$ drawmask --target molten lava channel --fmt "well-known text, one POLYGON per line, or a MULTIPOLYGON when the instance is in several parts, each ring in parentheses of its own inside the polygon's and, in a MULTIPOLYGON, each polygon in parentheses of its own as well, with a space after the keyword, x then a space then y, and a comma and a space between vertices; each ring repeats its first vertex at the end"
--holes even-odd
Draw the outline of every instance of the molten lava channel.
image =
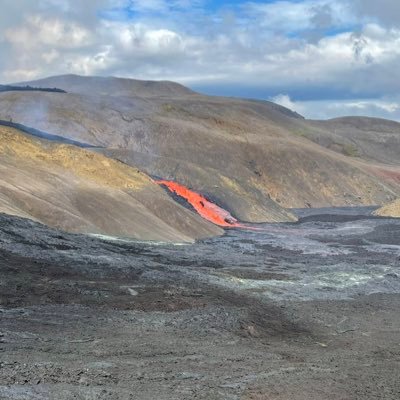
POLYGON ((202 217, 211 222, 222 227, 243 227, 229 212, 209 201, 203 196, 191 190, 184 186, 173 181, 161 180, 155 182, 157 183, 166 186, 169 190, 183 198, 193 206, 193 207, 202 217))

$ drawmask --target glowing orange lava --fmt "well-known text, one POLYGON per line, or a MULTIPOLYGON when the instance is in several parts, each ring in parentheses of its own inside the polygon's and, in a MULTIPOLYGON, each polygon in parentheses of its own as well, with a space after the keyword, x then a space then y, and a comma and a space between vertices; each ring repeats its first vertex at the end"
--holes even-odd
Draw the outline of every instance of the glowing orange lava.
POLYGON ((180 196, 190 203, 193 207, 201 216, 217 225, 224 227, 244 227, 227 211, 209 201, 203 196, 193 191, 182 185, 172 181, 160 180, 155 183, 166 186, 170 191, 180 196))

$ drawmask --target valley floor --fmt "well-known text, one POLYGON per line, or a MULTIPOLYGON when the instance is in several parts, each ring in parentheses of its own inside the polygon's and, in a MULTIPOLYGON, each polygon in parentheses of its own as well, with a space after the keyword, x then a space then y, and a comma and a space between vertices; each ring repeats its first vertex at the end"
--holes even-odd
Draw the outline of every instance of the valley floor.
POLYGON ((259 400, 400 399, 400 220, 369 217, 367 209, 321 210, 316 216, 299 210, 300 223, 260 225, 258 231, 229 230, 223 237, 183 246, 127 242, 63 233, 23 219, 0 215, 0 399, 141 399, 205 399, 259 400))

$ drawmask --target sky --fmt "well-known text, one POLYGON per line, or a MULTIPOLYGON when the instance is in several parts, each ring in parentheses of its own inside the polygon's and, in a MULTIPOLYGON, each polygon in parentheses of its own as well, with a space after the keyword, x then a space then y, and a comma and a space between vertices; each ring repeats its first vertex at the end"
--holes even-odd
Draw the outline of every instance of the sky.
POLYGON ((114 76, 142 79, 173 80, 207 94, 271 100, 292 109, 309 118, 322 119, 346 115, 365 115, 400 120, 400 0, 216 0, 84 0, 0 0, 0 83, 10 83, 63 74, 114 76))

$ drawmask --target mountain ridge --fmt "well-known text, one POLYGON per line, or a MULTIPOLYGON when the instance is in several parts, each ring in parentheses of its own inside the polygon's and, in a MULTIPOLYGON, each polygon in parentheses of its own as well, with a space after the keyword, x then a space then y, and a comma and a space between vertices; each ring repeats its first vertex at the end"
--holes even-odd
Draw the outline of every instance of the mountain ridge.
POLYGON ((138 81, 121 80, 117 78, 79 77, 66 75, 51 81, 34 81, 30 84, 64 81, 65 94, 14 92, 0 93, 0 119, 12 120, 33 128, 97 147, 95 151, 137 168, 149 175, 177 182, 202 194, 230 212, 239 221, 254 223, 292 221, 296 219, 284 208, 372 205, 385 204, 400 196, 400 142, 398 123, 374 119, 346 118, 327 121, 307 120, 287 109, 269 102, 204 95, 179 89, 170 91, 170 86, 154 82, 132 91, 138 81), (121 95, 121 82, 128 87, 121 95), (82 86, 77 88, 77 78, 82 86))
POLYGON ((107 77, 97 76, 85 76, 74 74, 67 74, 63 75, 53 76, 33 81, 15 83, 14 86, 21 86, 32 85, 46 87, 55 87, 73 93, 84 93, 89 89, 94 93, 117 95, 128 95, 134 93, 137 95, 145 95, 149 96, 158 95, 186 95, 195 94, 195 92, 185 86, 175 82, 166 80, 164 81, 142 80, 116 77, 112 76, 107 77), (111 85, 113 92, 109 93, 111 85))

